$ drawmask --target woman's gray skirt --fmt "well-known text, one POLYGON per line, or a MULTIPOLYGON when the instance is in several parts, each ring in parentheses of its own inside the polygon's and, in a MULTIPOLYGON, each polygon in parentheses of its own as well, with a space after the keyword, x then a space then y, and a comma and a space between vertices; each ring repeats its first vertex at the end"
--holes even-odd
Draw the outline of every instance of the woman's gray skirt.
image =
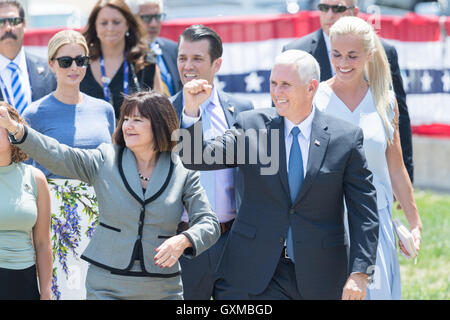
POLYGON ((86 280, 87 300, 119 300, 123 299, 130 300, 183 300, 183 291, 182 280, 180 275, 168 278, 131 276, 113 274, 109 271, 91 264, 89 265, 86 280))

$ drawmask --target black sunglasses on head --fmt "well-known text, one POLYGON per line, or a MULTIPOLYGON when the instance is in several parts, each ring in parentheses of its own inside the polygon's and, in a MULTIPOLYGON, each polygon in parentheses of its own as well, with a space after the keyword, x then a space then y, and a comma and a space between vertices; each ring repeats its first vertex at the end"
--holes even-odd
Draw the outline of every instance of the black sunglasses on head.
POLYGON ((16 26, 24 22, 24 18, 20 17, 10 17, 8 18, 0 18, 0 27, 4 27, 7 21, 8 21, 11 26, 16 26))
POLYGON ((140 15, 140 19, 141 18, 143 22, 148 23, 152 21, 154 19, 157 21, 155 22, 160 22, 162 20, 166 17, 166 15, 165 13, 162 13, 158 14, 154 14, 140 15))
POLYGON ((331 9, 333 13, 342 13, 349 9, 353 9, 355 7, 353 6, 347 6, 349 7, 342 5, 334 5, 322 4, 318 4, 318 9, 321 11, 326 13, 330 9, 331 9))
POLYGON ((86 67, 89 63, 89 57, 87 56, 82 56, 80 55, 74 58, 73 58, 69 56, 65 56, 51 59, 53 60, 57 60, 60 67, 63 68, 70 68, 74 60, 76 64, 79 67, 86 67))

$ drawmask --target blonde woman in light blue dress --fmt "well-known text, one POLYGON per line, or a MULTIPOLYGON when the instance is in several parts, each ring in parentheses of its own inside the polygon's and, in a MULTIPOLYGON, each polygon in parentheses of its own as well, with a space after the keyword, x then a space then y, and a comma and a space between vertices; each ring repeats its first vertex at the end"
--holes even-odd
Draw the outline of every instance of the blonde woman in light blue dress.
MULTIPOLYGON (((330 28, 331 52, 331 63, 335 72, 335 76, 319 85, 314 102, 318 109, 359 126, 364 132, 364 148, 369 168, 373 174, 373 181, 377 194, 377 203, 380 223, 376 265, 373 269, 374 273, 372 285, 368 285, 366 299, 374 300, 385 299, 401 299, 401 291, 400 272, 391 210, 395 196, 403 209, 414 239, 416 250, 420 248, 422 224, 415 202, 413 188, 403 162, 398 130, 398 108, 394 93, 388 89, 392 88, 389 65, 383 48, 371 25, 358 17, 342 17, 330 28)), ((407 251, 399 241, 400 250, 407 255, 407 251)))

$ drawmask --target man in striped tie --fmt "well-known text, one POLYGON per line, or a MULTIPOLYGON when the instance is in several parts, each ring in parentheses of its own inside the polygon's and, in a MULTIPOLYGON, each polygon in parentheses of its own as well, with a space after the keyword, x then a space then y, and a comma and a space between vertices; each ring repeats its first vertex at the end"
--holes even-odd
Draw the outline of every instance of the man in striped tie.
POLYGON ((29 104, 53 91, 56 87, 56 81, 53 75, 49 70, 46 60, 26 52, 23 47, 23 43, 25 27, 24 10, 21 4, 15 0, 0 0, 0 100, 3 100, 15 107, 21 114, 29 104))
POLYGON ((141 0, 137 2, 138 8, 138 14, 146 26, 148 38, 150 45, 150 49, 156 54, 158 64, 163 82, 163 90, 166 95, 170 97, 182 89, 182 84, 178 73, 177 64, 177 44, 173 41, 159 36, 161 29, 162 20, 164 19, 165 15, 163 11, 163 0, 141 0))

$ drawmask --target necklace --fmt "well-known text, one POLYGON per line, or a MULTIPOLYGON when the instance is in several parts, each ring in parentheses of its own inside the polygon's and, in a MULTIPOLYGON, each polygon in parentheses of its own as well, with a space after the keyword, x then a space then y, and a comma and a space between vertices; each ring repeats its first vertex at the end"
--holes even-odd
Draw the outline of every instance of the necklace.
POLYGON ((148 182, 150 179, 151 178, 145 177, 140 173, 139 174, 138 172, 139 176, 140 179, 148 182))

